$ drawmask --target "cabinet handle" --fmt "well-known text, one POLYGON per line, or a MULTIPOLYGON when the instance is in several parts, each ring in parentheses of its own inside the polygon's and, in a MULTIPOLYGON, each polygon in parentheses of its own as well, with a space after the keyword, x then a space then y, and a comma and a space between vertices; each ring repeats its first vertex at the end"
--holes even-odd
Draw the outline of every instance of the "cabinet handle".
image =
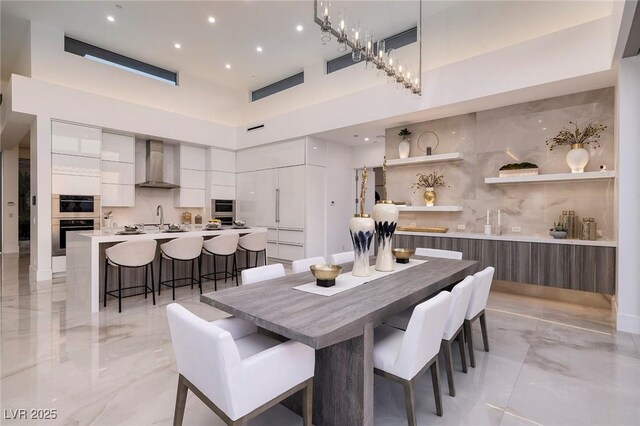
POLYGON ((279 196, 280 192, 279 189, 276 189, 276 222, 280 223, 279 213, 280 209, 279 206, 280 202, 280 198, 279 196))
POLYGON ((277 229, 284 231, 301 232, 305 231, 303 230, 305 229, 295 228, 288 228, 280 227, 277 229))
POLYGON ((304 247, 304 244, 298 243, 291 243, 283 242, 279 241, 278 244, 283 245, 299 247, 304 247))

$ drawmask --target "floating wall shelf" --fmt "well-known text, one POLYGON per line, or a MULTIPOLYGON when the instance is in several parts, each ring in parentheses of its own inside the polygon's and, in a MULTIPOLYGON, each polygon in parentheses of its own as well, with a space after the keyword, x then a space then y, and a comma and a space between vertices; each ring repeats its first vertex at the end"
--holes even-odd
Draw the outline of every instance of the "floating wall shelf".
POLYGON ((464 207, 460 206, 398 206, 400 212, 449 212, 462 211, 464 207))
POLYGON ((387 166, 397 166, 412 165, 426 163, 449 162, 454 161, 458 161, 463 160, 463 154, 460 152, 451 152, 453 153, 437 154, 427 156, 411 157, 404 159, 395 159, 387 160, 387 166))
POLYGON ((616 177, 615 171, 597 171, 595 172, 571 173, 548 174, 544 174, 529 176, 492 177, 485 178, 485 184, 503 184, 551 182, 570 181, 595 180, 608 179, 616 177))

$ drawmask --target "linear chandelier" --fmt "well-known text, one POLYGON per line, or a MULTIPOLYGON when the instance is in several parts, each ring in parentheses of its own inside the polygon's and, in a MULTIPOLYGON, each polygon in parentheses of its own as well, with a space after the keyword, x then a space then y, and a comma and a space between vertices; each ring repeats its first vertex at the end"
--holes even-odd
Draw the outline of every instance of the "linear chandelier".
POLYGON ((418 0, 419 6, 419 18, 417 35, 419 44, 419 59, 417 75, 396 61, 392 56, 393 49, 385 50, 385 40, 379 40, 375 42, 371 32, 366 32, 363 41, 362 32, 358 21, 354 21, 350 37, 348 33, 345 8, 341 11, 338 18, 339 24, 337 29, 333 27, 331 20, 331 1, 320 1, 322 17, 318 17, 318 0, 314 0, 314 22, 320 26, 322 43, 327 44, 334 36, 339 46, 337 51, 344 52, 351 48, 353 62, 360 62, 364 56, 366 70, 371 65, 373 69, 377 69, 380 75, 386 75, 391 83, 397 83, 399 87, 403 87, 412 93, 421 96, 422 56, 422 0, 418 0))

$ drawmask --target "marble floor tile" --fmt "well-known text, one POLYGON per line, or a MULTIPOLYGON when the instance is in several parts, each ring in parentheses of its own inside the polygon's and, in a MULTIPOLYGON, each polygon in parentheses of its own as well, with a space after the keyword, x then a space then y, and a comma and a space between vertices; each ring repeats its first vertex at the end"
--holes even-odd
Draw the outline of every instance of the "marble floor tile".
MULTIPOLYGON (((27 258, 6 255, 0 262, 1 295, 0 300, 0 405, 4 408, 49 408, 58 410, 58 418, 46 424, 81 425, 119 425, 172 424, 177 375, 165 310, 172 301, 170 292, 163 292, 154 305, 142 297, 124 299, 122 314, 117 313, 117 300, 110 300, 106 308, 92 316, 74 317, 66 310, 64 278, 38 284, 29 280, 27 258)), ((473 329, 477 365, 466 374, 461 371, 458 349, 454 344, 454 362, 457 397, 449 397, 444 364, 440 365, 444 417, 436 416, 430 373, 425 374, 417 383, 417 415, 419 424, 486 425, 523 425, 638 424, 640 402, 637 386, 640 381, 640 336, 616 332, 611 311, 511 294, 491 292, 487 312, 490 352, 484 351, 478 322, 473 329)), ((374 421, 376 425, 406 425, 406 417, 401 386, 381 377, 375 377, 374 421)), ((200 302, 199 291, 185 287, 176 290, 176 301, 203 318, 214 320, 228 315, 200 302)), ((193 395, 189 393, 184 425, 223 425, 222 421, 193 395)), ((254 426, 290 426, 302 424, 300 417, 282 406, 277 406, 250 422, 254 426)), ((43 424, 36 421, 2 419, 1 424, 20 425, 43 424)), ((213 291, 213 282, 205 282, 204 291, 213 291)), ((235 284, 219 282, 219 289, 235 284)))

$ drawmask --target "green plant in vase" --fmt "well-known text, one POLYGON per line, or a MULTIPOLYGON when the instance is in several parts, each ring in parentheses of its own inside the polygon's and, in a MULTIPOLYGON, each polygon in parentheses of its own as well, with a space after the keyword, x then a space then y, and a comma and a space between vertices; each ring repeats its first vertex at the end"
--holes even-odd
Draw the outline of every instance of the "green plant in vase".
POLYGON ((600 147, 600 141, 601 135, 608 127, 598 123, 591 122, 581 131, 576 122, 570 121, 569 123, 573 125, 574 129, 563 128, 555 137, 547 139, 546 144, 551 152, 557 147, 569 145, 571 148, 567 154, 566 159, 572 173, 582 173, 589 160, 589 152, 585 149, 585 145, 591 145, 594 149, 600 147))
POLYGON ((410 151, 410 136, 412 133, 408 128, 404 128, 399 131, 398 136, 400 136, 401 140, 398 147, 399 153, 399 158, 404 159, 409 157, 410 151))

